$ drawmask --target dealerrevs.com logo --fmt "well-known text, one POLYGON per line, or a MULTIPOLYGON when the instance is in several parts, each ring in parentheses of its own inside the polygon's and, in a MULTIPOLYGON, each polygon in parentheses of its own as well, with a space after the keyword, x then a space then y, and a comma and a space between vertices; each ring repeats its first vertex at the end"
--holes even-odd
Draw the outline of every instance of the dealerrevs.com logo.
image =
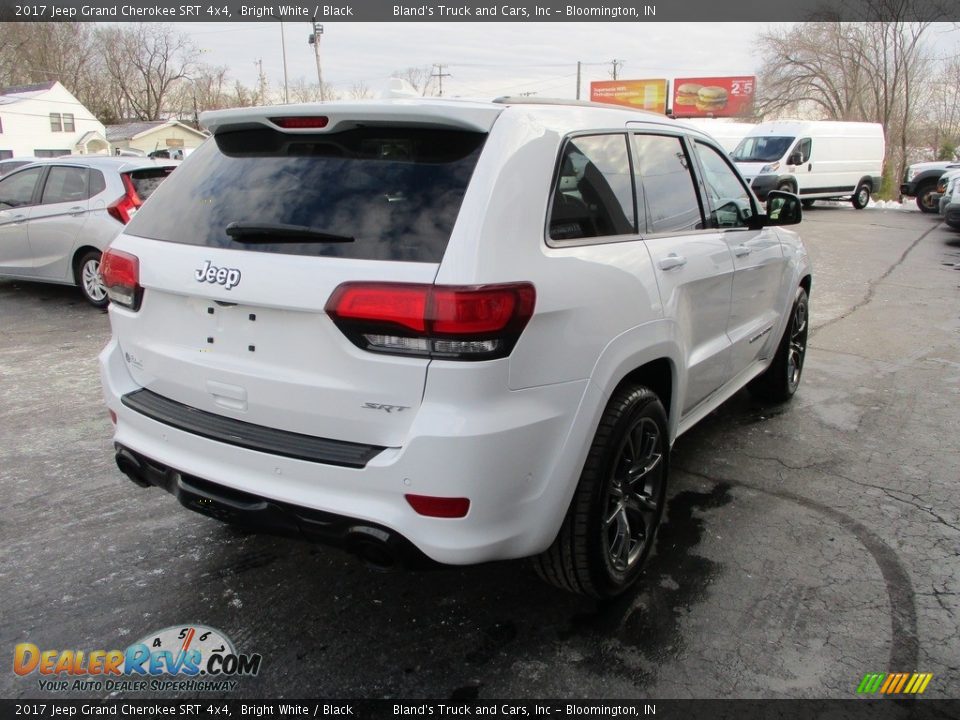
POLYGON ((82 691, 128 692, 133 691, 234 691, 239 684, 239 678, 258 675, 262 661, 262 655, 238 653, 231 640, 219 630, 201 625, 183 625, 169 627, 147 635, 124 650, 72 650, 42 649, 33 643, 21 643, 15 646, 13 669, 18 676, 38 675, 38 689, 51 692, 82 691))

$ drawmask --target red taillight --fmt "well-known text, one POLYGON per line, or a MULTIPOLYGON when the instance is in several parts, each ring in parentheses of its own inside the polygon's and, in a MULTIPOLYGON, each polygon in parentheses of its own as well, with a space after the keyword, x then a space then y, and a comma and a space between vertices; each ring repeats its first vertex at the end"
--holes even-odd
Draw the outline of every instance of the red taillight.
POLYGON ((326 312, 350 340, 363 349, 391 353, 466 360, 487 360, 506 356, 510 353, 533 313, 535 302, 535 290, 531 283, 477 286, 440 286, 417 284, 356 282, 342 284, 335 290, 326 306, 326 312))
POLYGON ((107 208, 109 214, 124 224, 128 223, 139 207, 142 206, 143 202, 138 195, 131 179, 128 174, 121 174, 121 178, 125 189, 125 194, 107 208))
POLYGON ((328 117, 324 116, 294 116, 292 117, 280 117, 270 118, 270 121, 281 128, 290 129, 315 129, 327 127, 328 121, 328 117))
POLYGON ((374 321, 395 324, 420 333, 425 331, 426 308, 430 286, 391 284, 356 284, 348 283, 339 286, 332 296, 327 306, 327 312, 341 320, 374 321))
POLYGON ((412 508, 420 515, 441 518, 461 518, 466 516, 470 505, 470 500, 466 498, 429 496, 410 494, 406 494, 405 498, 412 508))
POLYGON ((139 283, 139 261, 137 257, 128 253, 108 248, 102 255, 100 265, 100 273, 111 302, 124 306, 133 310, 138 311, 142 297, 142 288, 139 283))

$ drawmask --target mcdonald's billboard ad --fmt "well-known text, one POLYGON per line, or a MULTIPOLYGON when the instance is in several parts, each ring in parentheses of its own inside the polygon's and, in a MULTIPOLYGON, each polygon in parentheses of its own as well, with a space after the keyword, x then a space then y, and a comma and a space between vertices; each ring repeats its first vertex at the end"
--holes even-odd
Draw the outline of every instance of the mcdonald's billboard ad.
POLYGON ((733 117, 747 115, 751 112, 756 84, 756 76, 740 76, 736 77, 675 78, 672 107, 673 115, 679 118, 702 117, 733 117))
POLYGON ((662 114, 666 113, 667 97, 667 79, 643 79, 641 80, 625 80, 597 81, 591 82, 591 101, 624 106, 629 108, 646 110, 662 114))

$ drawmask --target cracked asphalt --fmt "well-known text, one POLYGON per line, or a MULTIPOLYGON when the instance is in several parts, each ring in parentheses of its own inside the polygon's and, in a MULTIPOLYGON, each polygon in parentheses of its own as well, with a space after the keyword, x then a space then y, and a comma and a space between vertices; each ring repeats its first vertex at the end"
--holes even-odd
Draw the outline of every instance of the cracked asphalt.
MULTIPOLYGON (((244 534, 185 510, 160 490, 141 490, 122 477, 113 463, 110 425, 101 397, 95 357, 109 336, 107 315, 85 306, 73 289, 0 280, 0 652, 0 697, 44 697, 35 675, 23 679, 10 672, 14 644, 30 641, 45 649, 119 649, 152 631, 189 622, 223 629, 240 651, 263 654, 260 676, 244 680, 235 697, 564 698, 851 698, 865 672, 932 672, 927 697, 960 697, 960 441, 960 289, 960 234, 916 211, 819 206, 807 212, 799 229, 814 260, 810 345, 801 390, 791 403, 773 408, 757 406, 743 392, 676 442, 666 522, 639 589, 609 603, 553 592, 522 562, 412 574, 379 574, 340 552, 292 540, 244 534)), ((106 693, 77 693, 58 696, 97 697, 106 693)))

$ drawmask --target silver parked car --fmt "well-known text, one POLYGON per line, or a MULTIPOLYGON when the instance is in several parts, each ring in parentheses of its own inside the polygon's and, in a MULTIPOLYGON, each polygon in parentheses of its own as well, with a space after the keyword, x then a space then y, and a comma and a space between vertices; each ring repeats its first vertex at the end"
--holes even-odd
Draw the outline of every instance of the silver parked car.
POLYGON ((106 306, 108 298, 99 274, 100 256, 107 244, 116 236, 158 185, 173 171, 177 164, 136 158, 95 156, 75 156, 40 161, 18 168, 0 179, 0 276, 37 281, 77 285, 90 303, 98 307, 106 306))

